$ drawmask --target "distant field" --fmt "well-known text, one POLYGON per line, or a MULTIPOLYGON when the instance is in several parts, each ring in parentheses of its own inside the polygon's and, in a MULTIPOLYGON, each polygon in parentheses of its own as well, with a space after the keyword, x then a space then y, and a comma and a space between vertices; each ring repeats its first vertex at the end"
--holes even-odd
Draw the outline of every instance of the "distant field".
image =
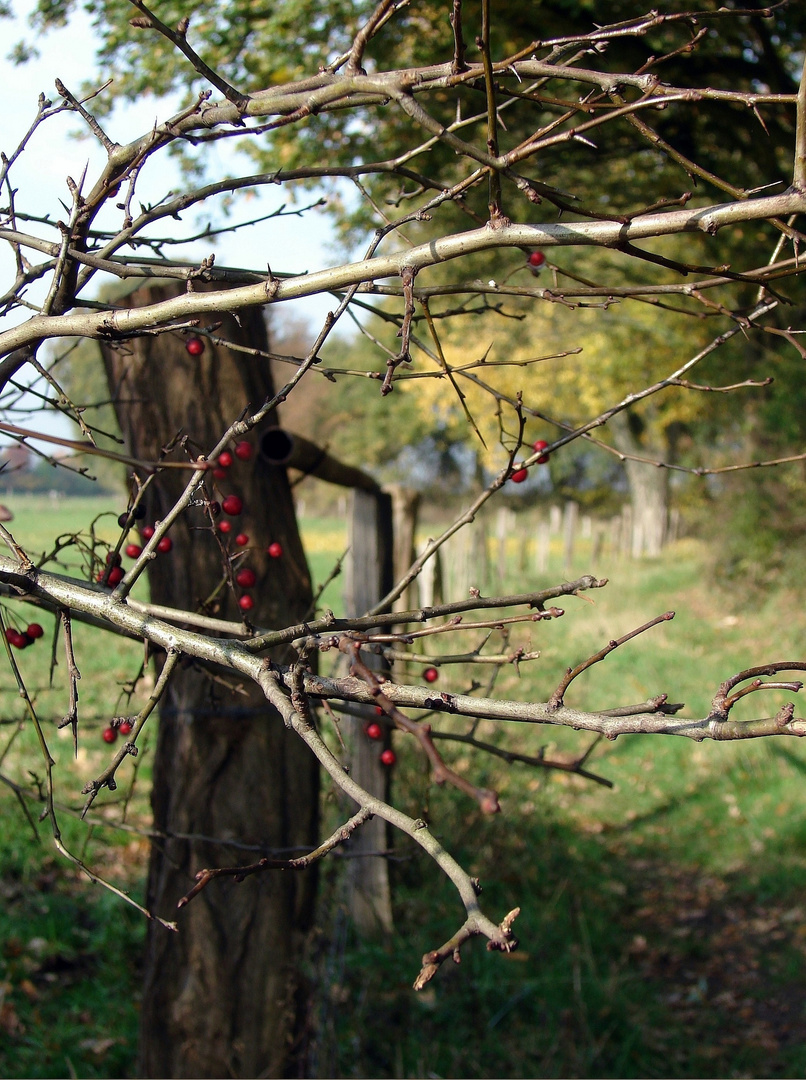
MULTIPOLYGON (((666 737, 622 736, 614 743, 596 742, 586 767, 615 783, 612 789, 575 777, 479 756, 460 744, 440 744, 452 766, 477 783, 500 790, 504 814, 485 819, 464 796, 432 786, 410 739, 396 736, 395 802, 430 821, 439 838, 482 880, 484 909, 496 917, 518 904, 521 950, 509 958, 489 954, 477 943, 464 949, 462 967, 442 971, 422 996, 409 990, 421 954, 456 930, 459 905, 433 867, 397 840, 393 866, 396 938, 371 945, 342 936, 338 861, 323 869, 318 950, 310 975, 327 983, 317 1011, 322 1076, 802 1076, 806 1071, 804 958, 806 954, 806 827, 802 813, 806 747, 792 737, 722 744, 666 737)), ((88 883, 54 854, 34 802, 27 820, 14 791, 0 783, 0 1076, 132 1076, 143 921, 137 913, 88 883)), ((512 630, 510 644, 523 643, 542 652, 538 661, 501 672, 492 694, 544 701, 566 669, 666 609, 677 617, 616 650, 574 682, 565 700, 588 709, 608 709, 665 692, 687 706, 680 715, 705 716, 719 683, 747 665, 806 657, 806 607, 801 596, 780 590, 751 600, 717 591, 703 547, 684 540, 655 561, 629 562, 605 556, 594 572, 612 579, 607 588, 565 600, 563 618, 512 630)), ((89 827, 69 812, 82 806, 81 788, 107 758, 99 730, 121 709, 143 662, 141 646, 76 627, 82 737, 76 762, 69 733, 54 730, 66 707, 61 651, 51 689, 48 644, 52 620, 45 615, 46 639, 17 657, 57 762, 61 824, 70 847, 121 886, 140 893, 147 845, 143 836, 106 827, 123 816, 134 826, 148 823, 149 745, 113 795, 104 793, 89 827)), ((112 540, 118 509, 96 500, 25 499, 14 505, 13 535, 35 555, 54 537, 95 521, 96 535, 112 540)), ((34 792, 44 776, 42 757, 5 662, 0 670, 0 775, 34 792)), ((529 754, 566 757, 592 745, 593 737, 558 728, 481 722, 476 737, 529 754)), ((322 582, 346 546, 344 522, 330 518, 301 522, 314 577, 322 582)), ((544 576, 511 538, 499 584, 516 592, 564 579, 558 545, 544 576)), ((746 696, 736 718, 771 715, 793 695, 774 690, 746 696)), ((466 690, 478 669, 460 666, 440 668, 439 689, 466 690)), ((469 723, 440 717, 438 731, 464 733, 469 723)), ((584 572, 591 549, 580 544, 573 573, 584 572)), ((338 610, 341 584, 335 581, 324 601, 338 610)), ((415 678, 423 665, 411 661, 399 677, 415 678)), ((336 804, 326 797, 322 814, 331 824, 336 804)), ((484 635, 476 631, 462 646, 475 647, 484 635)), ((133 700, 150 685, 146 672, 133 700)), ((458 651, 443 636, 439 650, 458 651)))

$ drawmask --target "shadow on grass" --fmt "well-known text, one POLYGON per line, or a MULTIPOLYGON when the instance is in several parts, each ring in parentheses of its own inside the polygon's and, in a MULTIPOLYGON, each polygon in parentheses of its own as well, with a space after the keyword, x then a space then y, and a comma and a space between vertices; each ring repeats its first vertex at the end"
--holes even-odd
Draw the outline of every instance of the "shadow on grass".
MULTIPOLYGON (((481 819, 472 811, 450 822, 451 848, 463 864, 482 876, 484 910, 498 918, 518 902, 521 949, 509 957, 487 953, 479 940, 464 948, 461 965, 447 964, 420 995, 410 989, 422 952, 448 939, 462 917, 454 892, 427 861, 405 849, 393 864, 397 931, 393 939, 373 944, 355 942, 338 902, 341 876, 337 862, 324 866, 319 936, 313 941, 312 971, 318 990, 311 1019, 314 1038, 306 1076, 361 1077, 798 1077, 806 1072, 802 1026, 806 996, 802 970, 806 939, 806 827, 797 813, 782 813, 780 826, 763 851, 737 868, 718 873, 653 837, 652 830, 708 804, 710 785, 703 784, 685 800, 673 799, 630 823, 593 830, 570 823, 552 810, 553 789, 549 785, 525 829, 513 830, 504 818, 481 819)), ((133 1075, 143 926, 136 914, 78 879, 70 868, 20 836, 0 853, 4 867, 0 913, 0 1075, 11 1077, 121 1077, 133 1075)), ((801 774, 804 764, 783 748, 781 760, 801 774)))
MULTIPOLYGON (((145 929, 140 915, 105 892, 91 887, 81 875, 24 830, 22 816, 3 801, 4 820, 17 823, 20 831, 12 837, 11 831, 0 841, 0 864, 3 870, 0 882, 0 1074, 4 1077, 125 1077, 134 1075, 140 984, 140 958, 145 929)), ((121 863, 126 860, 126 852, 118 850, 121 863)))
MULTIPOLYGON (((416 856, 395 866, 397 935, 393 941, 371 945, 346 938, 334 963, 333 940, 321 940, 318 968, 326 977, 319 1009, 315 1075, 346 1077, 798 1077, 806 1073, 806 1052, 802 1026, 806 997, 802 968, 806 941, 806 907, 801 901, 806 880, 806 834, 797 828, 779 844, 797 847, 799 860, 786 864, 777 845, 739 871, 719 875, 648 847, 638 826, 591 836, 547 816, 519 838, 502 828, 487 830, 469 818, 462 843, 451 847, 466 867, 493 866, 496 880, 481 898, 486 912, 498 918, 518 902, 523 910, 516 924, 522 948, 510 957, 487 953, 479 940, 464 948, 461 966, 446 965, 423 993, 410 990, 421 953, 449 938, 462 917, 455 898, 425 861, 416 856)), ((674 814, 672 806, 656 809, 654 820, 674 814)))

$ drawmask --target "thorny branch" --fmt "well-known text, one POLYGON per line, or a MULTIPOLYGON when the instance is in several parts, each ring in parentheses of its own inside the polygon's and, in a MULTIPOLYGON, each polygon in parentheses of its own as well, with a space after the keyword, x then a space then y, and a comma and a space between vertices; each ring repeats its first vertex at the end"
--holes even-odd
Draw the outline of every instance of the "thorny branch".
POLYGON ((336 847, 348 841, 355 830, 372 817, 370 809, 362 805, 360 810, 341 826, 326 840, 308 854, 288 859, 280 859, 264 857, 252 864, 233 867, 200 870, 196 875, 197 884, 176 904, 181 909, 215 878, 221 876, 231 876, 239 883, 249 876, 271 870, 303 870, 328 854, 336 847))
MULTIPOLYGON (((654 28, 688 27, 692 13, 651 14, 579 35, 529 43, 507 58, 493 55, 490 0, 481 3, 480 63, 467 61, 461 0, 452 1, 445 62, 427 68, 377 71, 367 58, 377 33, 407 3, 381 0, 343 57, 300 82, 243 93, 205 63, 188 41, 189 19, 169 28, 140 0, 131 0, 140 13, 131 25, 161 34, 223 98, 204 88, 190 106, 137 138, 119 144, 60 82, 61 106, 40 98, 35 119, 15 150, 0 161, 0 184, 7 198, 0 234, 13 256, 13 275, 0 300, 1 313, 25 316, 0 334, 0 388, 17 395, 28 371, 48 375, 37 355, 43 343, 78 336, 112 343, 197 327, 201 319, 330 292, 339 300, 304 357, 289 358, 296 370, 272 400, 248 406, 205 455, 152 462, 1 421, 0 429, 21 441, 34 437, 131 466, 142 489, 163 469, 188 469, 187 483, 122 581, 113 591, 36 567, 6 528, 0 533, 14 557, 0 556, 0 590, 9 600, 33 602, 58 614, 64 635, 70 700, 64 722, 79 732, 78 668, 70 628, 77 619, 135 638, 166 654, 155 688, 132 721, 132 736, 86 789, 85 814, 102 788, 114 790, 116 773, 136 745, 176 666, 185 658, 254 682, 358 810, 315 850, 293 859, 263 857, 252 864, 201 870, 180 908, 220 875, 239 879, 268 870, 302 869, 328 854, 375 814, 421 846, 457 887, 466 917, 451 939, 423 957, 418 990, 473 936, 486 936, 490 950, 511 951, 516 908, 496 925, 478 907, 478 885, 433 837, 428 827, 360 788, 316 728, 316 702, 376 704, 397 729, 414 736, 430 764, 433 782, 453 785, 490 813, 500 810, 496 793, 474 785, 447 765, 434 742, 455 740, 513 762, 560 769, 607 785, 584 766, 588 754, 566 764, 503 749, 468 734, 432 731, 433 716, 484 718, 501 722, 566 726, 612 739, 629 732, 721 740, 806 735, 806 723, 788 702, 774 716, 738 721, 730 717, 735 704, 764 689, 798 693, 803 683, 779 676, 806 668, 801 659, 749 667, 721 683, 707 717, 686 720, 664 694, 594 712, 575 709, 564 701, 577 676, 635 637, 672 616, 669 612, 612 641, 565 674, 545 703, 445 692, 379 675, 364 661, 367 650, 410 659, 398 646, 427 638, 563 616, 549 601, 607 584, 590 576, 537 592, 463 600, 400 613, 388 609, 447 540, 470 522, 507 481, 522 443, 526 416, 539 416, 523 394, 503 394, 480 372, 515 360, 448 362, 435 326, 453 314, 503 308, 506 299, 606 309, 618 300, 672 306, 693 315, 723 320, 709 347, 682 361, 668 377, 641 387, 578 426, 550 417, 560 436, 524 461, 526 468, 581 438, 588 439, 619 412, 668 389, 725 393, 766 386, 767 378, 710 386, 686 378, 694 367, 735 336, 757 329, 777 336, 803 356, 796 329, 773 325, 786 286, 804 272, 797 218, 806 211, 806 74, 796 95, 672 85, 661 80, 665 60, 700 46, 704 29, 631 72, 595 68, 606 43, 629 37, 639 42, 654 28), (425 376, 410 367, 414 346, 435 365, 424 375, 450 384, 473 425, 461 385, 474 384, 497 409, 506 464, 442 533, 430 542, 386 596, 362 618, 338 619, 330 614, 293 626, 244 627, 198 611, 178 611, 134 600, 130 594, 168 529, 199 499, 212 462, 231 440, 257 428, 312 370, 334 379, 319 353, 343 313, 366 309, 398 325, 401 348, 388 350, 382 395, 399 379, 425 376), (183 213, 248 188, 348 177, 361 188, 367 177, 390 180, 389 204, 415 206, 393 221, 372 194, 366 202, 381 223, 363 258, 312 273, 233 268, 165 254, 200 234, 154 236, 155 222, 173 226, 183 213), (178 139, 201 146, 227 138, 244 139, 317 116, 380 107, 393 110, 414 134, 409 148, 383 161, 312 165, 215 180, 134 210, 134 193, 141 172, 178 139), (691 177, 724 192, 729 201, 714 203, 689 192, 613 215, 528 176, 554 147, 587 146, 609 130, 632 133, 691 177), (793 116, 792 187, 776 193, 777 182, 749 192, 674 148, 645 117, 702 104, 750 110, 764 127, 763 109, 785 110, 793 116), (67 223, 21 209, 11 174, 21 155, 52 117, 66 110, 79 114, 107 152, 107 161, 90 188, 68 179, 72 202, 67 223), (737 271, 716 254, 713 266, 637 246, 642 241, 703 236, 716 250, 720 231, 742 229, 748 222, 775 231, 775 254, 763 265, 737 271), (548 251, 553 282, 550 288, 454 277, 453 268, 467 258, 548 251), (87 291, 99 274, 110 280, 170 277, 190 286, 174 298, 142 307, 119 306, 87 291), (643 281, 591 280, 557 266, 556 255, 580 247, 617 252, 646 275, 643 281), (502 152, 506 116, 526 103, 536 110, 532 134, 502 152), (351 674, 337 678, 310 671, 309 655, 334 649, 350 656, 351 674), (484 96, 478 112, 463 116, 459 96, 453 122, 440 120, 442 102, 460 91, 484 96), (99 228, 96 221, 124 183, 122 227, 99 228), (453 205, 473 227, 448 233, 437 215, 453 205), (468 194, 487 181, 488 221, 470 205, 468 194), (454 172, 431 165, 430 152, 448 147, 458 163, 454 172), (280 645, 296 649, 298 661, 280 665, 265 654, 280 645), (460 295, 457 308, 437 312, 432 300, 460 295), (417 339, 418 304, 434 347, 417 339), (463 623, 463 612, 493 610, 489 619, 463 623), (218 286, 205 292, 190 287, 198 276, 218 286), (756 294, 752 305, 736 298, 750 285, 756 294), (511 437, 507 409, 516 416, 518 434, 511 437), (390 314, 386 298, 403 306, 390 314)), ((6 640, 7 657, 46 765, 45 808, 57 848, 94 880, 102 880, 62 845, 53 790, 53 762, 35 706, 6 640)), ((485 643, 477 648, 433 655, 436 663, 513 664, 539 655, 520 646, 495 653, 485 643)), ((744 467, 731 466, 688 470, 704 474, 744 467)), ((715 21, 742 13, 709 12, 715 21)))

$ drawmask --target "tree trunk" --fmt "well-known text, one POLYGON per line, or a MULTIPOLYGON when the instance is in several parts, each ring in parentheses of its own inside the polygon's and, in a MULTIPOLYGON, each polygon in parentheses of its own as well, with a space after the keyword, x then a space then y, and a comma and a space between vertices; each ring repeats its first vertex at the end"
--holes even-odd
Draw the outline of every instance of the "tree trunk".
MULTIPOLYGON (((152 923, 148 926, 139 1067, 145 1077, 243 1077, 304 1075, 301 1053, 306 994, 299 966, 302 938, 312 919, 316 880, 313 872, 259 874, 238 884, 228 878, 213 882, 178 914, 176 906, 202 868, 253 862, 266 853, 314 846, 318 822, 318 769, 306 747, 286 730, 259 692, 228 674, 188 662, 177 668, 161 706, 151 794, 155 828, 168 837, 152 845, 147 892, 148 907, 165 918, 179 918, 178 935, 152 923)), ((237 620, 241 616, 233 590, 221 585, 225 560, 217 538, 258 574, 251 616, 258 625, 281 626, 301 620, 309 610, 311 587, 285 470, 267 466, 255 452, 247 463, 236 458, 225 480, 218 481, 215 499, 234 492, 243 498, 244 514, 234 519, 229 539, 242 529, 251 539, 245 550, 212 529, 199 506, 172 528, 173 550, 154 559, 149 574, 151 601, 237 620), (272 540, 282 544, 283 558, 270 558, 265 550, 272 540)), ((133 456, 151 460, 182 431, 195 452, 209 452, 227 426, 249 405, 258 407, 272 391, 268 362, 207 343, 203 356, 190 357, 179 334, 141 338, 119 347, 104 345, 104 359, 122 431, 133 456)), ((185 470, 164 470, 146 493, 147 523, 162 517, 189 479, 185 470)), ((222 318, 219 335, 234 342, 267 349, 266 331, 260 312, 222 318)), ((157 302, 169 293, 158 287, 141 290, 130 299, 133 306, 157 302)))
MULTIPOLYGON (((658 557, 667 540, 669 509, 668 505, 669 489, 669 474, 667 469, 648 463, 627 458, 624 463, 629 489, 632 513, 631 518, 631 553, 636 559, 643 556, 658 557)), ((614 444, 622 453, 639 456, 656 457, 660 460, 666 460, 670 454, 668 446, 661 450, 647 448, 631 430, 628 418, 623 414, 617 414, 610 421, 614 444)))

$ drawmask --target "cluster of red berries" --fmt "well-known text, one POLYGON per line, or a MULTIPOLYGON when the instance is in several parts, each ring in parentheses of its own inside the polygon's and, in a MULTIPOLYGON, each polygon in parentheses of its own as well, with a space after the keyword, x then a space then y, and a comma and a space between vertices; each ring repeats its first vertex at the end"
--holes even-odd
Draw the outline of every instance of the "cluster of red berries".
MULTIPOLYGON (((254 449, 252 443, 244 440, 237 443, 232 452, 225 450, 220 454, 212 470, 213 478, 218 481, 226 479, 235 458, 245 462, 251 459, 254 449)), ((222 498, 220 502, 211 502, 210 507, 213 517, 218 517, 221 512, 226 516, 218 524, 218 531, 226 535, 232 532, 233 524, 228 518, 237 518, 243 513, 244 507, 243 501, 238 495, 230 494, 222 498)), ((242 567, 236 572, 235 581, 243 589, 251 589, 258 581, 255 573, 250 567, 242 567)), ((248 592, 243 592, 238 601, 239 606, 243 612, 251 611, 254 606, 254 597, 248 592)), ((271 558, 282 558, 283 552, 280 542, 274 541, 265 549, 271 558)), ((233 537, 237 547, 247 547, 250 539, 246 533, 240 532, 233 537)))
POLYGON ((102 734, 102 738, 105 743, 111 744, 115 742, 119 733, 124 736, 130 734, 133 729, 133 725, 126 719, 114 726, 111 725, 103 730, 102 734))
POLYGON ((216 480, 226 479, 228 475, 228 471, 234 460, 233 455, 243 461, 247 461, 251 459, 253 452, 253 447, 251 443, 245 440, 237 443, 232 452, 226 450, 221 453, 212 469, 213 475, 216 480))
MULTIPOLYGON (((545 453, 540 453, 548 447, 548 443, 544 440, 538 439, 531 445, 534 451, 541 454, 537 459, 537 464, 546 464, 549 459, 549 455, 545 453)), ((515 483, 521 483, 525 481, 528 475, 528 469, 521 467, 511 472, 510 479, 515 483)))
MULTIPOLYGON (((105 581, 108 586, 113 587, 121 581, 124 575, 121 565, 121 555, 109 552, 106 558, 107 565, 112 564, 111 569, 100 571, 95 579, 99 582, 105 581)), ((145 517, 145 508, 141 505, 137 505, 119 516, 117 520, 121 529, 129 530, 139 521, 145 517)), ((142 554, 143 546, 135 542, 128 542, 123 551, 128 558, 136 559, 142 554)), ((157 545, 157 551, 161 553, 169 553, 173 547, 173 540, 167 535, 161 538, 157 545)), ((147 542, 154 534, 155 528, 150 525, 144 525, 140 531, 142 540, 147 542)))
POLYGON ((8 643, 14 647, 20 649, 26 648, 44 635, 44 631, 41 625, 37 623, 30 623, 23 633, 14 628, 10 627, 5 630, 5 636, 8 643))

